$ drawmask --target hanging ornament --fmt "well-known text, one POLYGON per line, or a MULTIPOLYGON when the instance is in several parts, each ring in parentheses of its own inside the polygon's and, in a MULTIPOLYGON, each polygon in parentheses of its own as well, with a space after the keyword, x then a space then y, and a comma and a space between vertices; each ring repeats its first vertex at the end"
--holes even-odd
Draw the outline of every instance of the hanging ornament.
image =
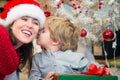
POLYGON ((62 7, 60 6, 65 2, 61 0, 57 3, 56 7, 57 5, 57 9, 58 8, 62 7))
POLYGON ((47 11, 44 12, 44 13, 46 17, 49 17, 51 14, 51 12, 47 11))
POLYGON ((83 28, 80 32, 80 36, 83 37, 85 37, 87 35, 87 31, 84 29, 83 28))
POLYGON ((102 7, 102 2, 100 0, 98 3, 98 9, 101 9, 102 7))
POLYGON ((105 30, 103 33, 103 36, 104 40, 109 41, 113 40, 114 36, 114 32, 113 31, 108 29, 109 30, 105 30))

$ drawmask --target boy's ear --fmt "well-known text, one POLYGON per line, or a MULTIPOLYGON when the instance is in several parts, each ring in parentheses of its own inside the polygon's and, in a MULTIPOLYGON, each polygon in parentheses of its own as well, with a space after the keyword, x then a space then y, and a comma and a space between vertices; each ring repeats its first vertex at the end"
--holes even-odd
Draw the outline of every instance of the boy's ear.
POLYGON ((52 44, 55 45, 59 45, 60 43, 60 41, 53 41, 52 44))

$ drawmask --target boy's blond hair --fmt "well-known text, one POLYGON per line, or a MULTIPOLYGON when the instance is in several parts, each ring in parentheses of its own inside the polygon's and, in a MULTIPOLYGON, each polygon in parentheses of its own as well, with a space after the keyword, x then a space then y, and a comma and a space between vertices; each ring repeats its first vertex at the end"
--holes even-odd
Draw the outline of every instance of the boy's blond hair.
POLYGON ((78 46, 79 31, 80 31, 79 27, 75 26, 71 23, 69 19, 62 18, 60 17, 51 16, 49 17, 48 17, 45 23, 46 25, 47 23, 47 26, 50 31, 50 36, 53 41, 58 41, 59 40, 61 45, 60 46, 60 50, 64 51, 70 49, 73 51, 76 51, 78 46))

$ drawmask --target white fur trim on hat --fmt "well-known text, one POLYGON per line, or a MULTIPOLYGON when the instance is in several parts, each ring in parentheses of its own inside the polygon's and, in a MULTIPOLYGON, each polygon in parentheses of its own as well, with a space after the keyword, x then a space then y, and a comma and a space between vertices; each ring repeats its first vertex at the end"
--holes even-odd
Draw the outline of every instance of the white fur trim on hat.
POLYGON ((29 16, 39 20, 40 24, 40 28, 41 26, 42 28, 46 18, 44 14, 44 11, 41 10, 40 7, 36 6, 32 4, 21 4, 19 5, 14 7, 10 9, 10 10, 7 15, 6 20, 5 19, 6 26, 11 25, 9 24, 13 23, 13 21, 23 16, 29 16))
POLYGON ((0 25, 6 26, 5 25, 5 21, 4 20, 0 18, 0 25))

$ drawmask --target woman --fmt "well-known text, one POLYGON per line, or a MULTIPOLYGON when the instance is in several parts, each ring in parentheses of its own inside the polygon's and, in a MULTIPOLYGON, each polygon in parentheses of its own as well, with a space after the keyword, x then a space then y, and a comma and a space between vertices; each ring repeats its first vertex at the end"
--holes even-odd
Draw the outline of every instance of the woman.
POLYGON ((7 42, 6 44, 3 45, 6 45, 1 47, 1 46, 3 43, 4 42, 0 42, 0 56, 2 53, 3 55, 0 60, 0 68, 0 79, 3 80, 17 80, 19 78, 17 74, 18 74, 19 69, 22 69, 28 62, 29 70, 31 67, 31 58, 33 54, 33 48, 32 41, 36 36, 39 29, 42 28, 43 24, 44 24, 45 18, 44 12, 40 9, 40 7, 38 3, 32 0, 10 0, 12 1, 7 2, 4 7, 4 10, 0 16, 4 21, 4 25, 6 26, 7 30, 1 26, 0 27, 0 38, 2 34, 2 36, 5 35, 6 37, 1 37, 7 42), (10 56, 11 59, 8 59, 15 65, 8 65, 8 63, 11 63, 6 59, 9 58, 8 56, 10 56), (10 52, 10 50, 8 51, 9 48, 13 49, 10 52), (19 63, 19 59, 20 61, 20 66, 19 63), (7 43, 9 42, 9 44, 7 44, 7 43), (6 38, 7 36, 7 40, 6 39, 6 38), (1 64, 6 64, 4 65, 1 64), (8 33, 7 31, 8 29, 8 33), (7 47, 5 46, 7 45, 7 47), (6 51, 7 49, 7 53, 6 51), (4 71, 3 69, 4 67, 4 71), (5 55, 7 56, 4 56, 5 55))

